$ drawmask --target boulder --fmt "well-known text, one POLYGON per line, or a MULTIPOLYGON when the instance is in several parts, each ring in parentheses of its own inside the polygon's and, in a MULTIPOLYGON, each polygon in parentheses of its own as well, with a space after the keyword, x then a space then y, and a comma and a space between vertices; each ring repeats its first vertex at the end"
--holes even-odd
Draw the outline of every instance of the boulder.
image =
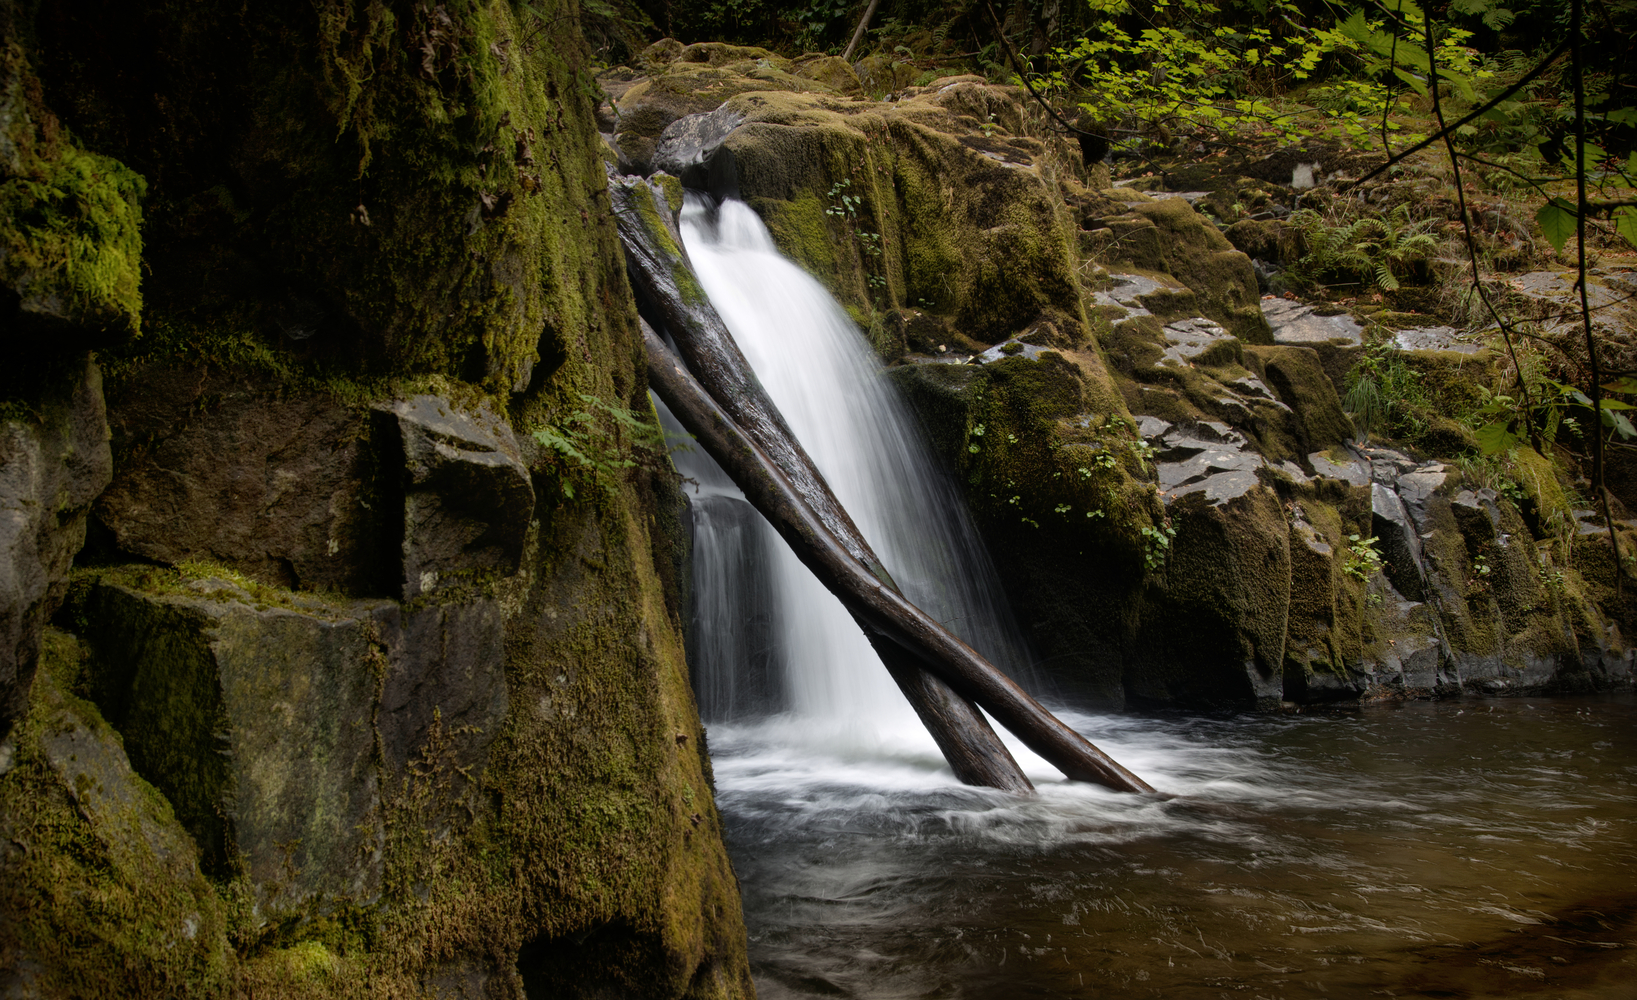
POLYGON ((202 995, 227 989, 224 963, 230 910, 200 871, 197 848, 163 796, 132 769, 119 735, 106 724, 95 706, 73 695, 82 655, 74 638, 48 627, 42 641, 41 669, 31 689, 27 713, 18 723, 7 759, 0 762, 0 995, 11 997, 202 995))
POLYGON ((227 566, 269 584, 295 589, 326 589, 361 595, 394 593, 399 568, 394 557, 396 524, 385 499, 393 492, 382 483, 367 410, 322 392, 270 392, 247 380, 233 379, 205 368, 155 365, 123 383, 110 399, 112 434, 121 458, 118 473, 94 509, 110 543, 122 552, 168 565, 202 560, 227 566))
POLYGON ((1270 708, 1278 705, 1283 693, 1282 671, 1292 583, 1291 537, 1279 499, 1271 490, 1258 485, 1225 502, 1213 503, 1203 492, 1186 495, 1167 506, 1167 513, 1176 533, 1156 575, 1158 585, 1145 592, 1134 642, 1127 648, 1125 674, 1127 697, 1140 704, 1270 708))
POLYGON ((492 599, 411 611, 387 601, 328 602, 224 579, 126 568, 87 573, 77 582, 71 616, 90 649, 87 689, 124 741, 135 769, 164 793, 202 852, 206 871, 221 879, 248 873, 265 920, 280 913, 320 911, 339 902, 366 906, 380 895, 386 821, 419 779, 441 775, 445 800, 425 821, 447 834, 455 808, 475 787, 508 708, 501 653, 503 627, 492 599))
POLYGON ((395 433, 404 469, 402 594, 405 601, 430 593, 464 575, 487 573, 505 576, 517 572, 534 505, 533 483, 509 424, 484 409, 463 413, 445 398, 423 395, 381 406, 377 411, 395 433))
POLYGON ((28 690, 35 672, 41 630, 62 600, 69 568, 84 542, 90 504, 111 479, 112 464, 99 368, 83 354, 35 395, 32 407, 0 410, 0 746, 28 703, 28 690))
POLYGON ((1306 703, 1357 699, 1365 689, 1367 678, 1359 669, 1359 613, 1361 609, 1345 579, 1344 561, 1339 557, 1340 518, 1334 511, 1314 503, 1292 505, 1290 521, 1291 582, 1281 689, 1285 700, 1306 703), (1310 507, 1313 519, 1326 527, 1320 527, 1308 520, 1310 507))

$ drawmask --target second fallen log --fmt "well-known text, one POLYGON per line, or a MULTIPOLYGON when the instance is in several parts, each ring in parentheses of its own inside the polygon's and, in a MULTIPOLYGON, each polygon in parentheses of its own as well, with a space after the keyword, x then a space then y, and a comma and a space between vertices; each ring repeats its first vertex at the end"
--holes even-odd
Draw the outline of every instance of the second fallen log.
POLYGON ((1121 791, 1150 792, 1154 789, 1050 713, 1009 678, 871 572, 811 510, 775 464, 697 382, 658 336, 643 324, 650 386, 784 539, 799 558, 873 636, 893 643, 914 656, 918 665, 932 671, 960 695, 972 699, 1034 751, 1072 779, 1092 782, 1121 791))

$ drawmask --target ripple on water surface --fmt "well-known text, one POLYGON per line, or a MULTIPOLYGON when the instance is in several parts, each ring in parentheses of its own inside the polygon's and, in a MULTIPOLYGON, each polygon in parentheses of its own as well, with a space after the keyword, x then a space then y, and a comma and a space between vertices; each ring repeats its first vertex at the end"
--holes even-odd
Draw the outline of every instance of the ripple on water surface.
POLYGON ((928 739, 831 728, 789 717, 710 731, 719 796, 744 893, 755 972, 762 997, 1307 997, 1388 996, 1637 998, 1637 699, 1624 695, 1593 699, 1525 699, 1380 707, 1350 714, 1222 720, 1064 716, 1163 793, 1138 797, 1052 780, 1050 768, 1019 751, 1041 794, 1022 799, 956 784, 928 739))

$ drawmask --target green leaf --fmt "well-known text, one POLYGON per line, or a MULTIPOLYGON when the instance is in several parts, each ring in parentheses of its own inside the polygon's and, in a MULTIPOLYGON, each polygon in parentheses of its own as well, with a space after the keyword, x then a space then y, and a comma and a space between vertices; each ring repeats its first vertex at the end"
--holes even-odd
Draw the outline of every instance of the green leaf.
POLYGON ((1555 199, 1540 207, 1535 216, 1544 236, 1557 252, 1561 253, 1569 238, 1576 234, 1577 213, 1560 205, 1561 199, 1555 199))
POLYGON ((1637 208, 1627 206, 1620 209, 1615 213, 1614 220, 1617 234, 1629 244, 1637 247, 1637 208))
POLYGON ((1479 428, 1476 434, 1482 454, 1487 456, 1502 453, 1509 450, 1521 442, 1522 438, 1511 430, 1510 422, 1498 422, 1479 428))

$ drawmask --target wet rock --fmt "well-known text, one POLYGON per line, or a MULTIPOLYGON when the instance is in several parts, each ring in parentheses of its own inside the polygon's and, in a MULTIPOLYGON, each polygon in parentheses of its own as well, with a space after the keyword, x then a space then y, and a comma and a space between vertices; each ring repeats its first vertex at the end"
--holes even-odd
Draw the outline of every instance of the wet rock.
POLYGON ((1207 496, 1191 494, 1170 503, 1168 511, 1176 531, 1161 585, 1143 603, 1135 639, 1126 654, 1125 679, 1128 697, 1135 702, 1276 707, 1282 695, 1282 669, 1292 578, 1289 529, 1278 499, 1269 489, 1257 487, 1245 490, 1227 502, 1214 502, 1207 496))
POLYGON ((88 357, 83 357, 45 391, 27 416, 0 420, 0 745, 25 707, 38 656, 41 630, 62 600, 69 568, 84 541, 90 504, 111 479, 112 467, 100 372, 88 357))
POLYGON ((1371 486, 1372 532, 1379 540, 1379 548, 1385 564, 1385 572, 1399 593, 1413 601, 1425 600, 1425 577, 1421 556, 1421 542, 1418 531, 1398 494, 1377 481, 1371 486))
POLYGON ((706 190, 722 191, 736 186, 730 157, 718 165, 716 173, 712 173, 711 161, 728 135, 744 121, 744 115, 727 108, 720 108, 713 112, 683 117, 673 122, 663 130, 647 170, 641 172, 663 172, 680 178, 685 186, 706 190))
POLYGON ((1436 610, 1427 603, 1409 600, 1396 591, 1386 579, 1378 575, 1367 587, 1373 605, 1366 616, 1368 648, 1364 664, 1370 675, 1369 687, 1375 697, 1431 697, 1459 690, 1458 682, 1451 670, 1452 662, 1436 610))
POLYGON ((1300 506, 1290 508, 1290 541, 1291 579, 1281 682, 1284 700, 1306 703, 1356 699, 1366 687, 1366 679, 1351 667, 1346 638, 1348 609, 1344 600, 1345 587, 1335 546, 1309 521, 1300 506))
POLYGON ((839 78, 843 89, 857 88, 857 77, 829 72, 828 65, 796 64, 765 49, 708 42, 678 47, 674 40, 662 40, 649 48, 639 62, 648 74, 633 81, 610 79, 603 83, 611 103, 610 115, 615 121, 614 143, 626 171, 646 174, 652 169, 666 129, 679 119, 716 112, 730 97, 749 92, 809 92, 833 96, 839 91, 825 80, 839 78))
POLYGON ((1220 505, 1258 486, 1257 470, 1266 464, 1262 457, 1250 448, 1244 436, 1227 425, 1216 422, 1201 422, 1186 429, 1149 417, 1146 427, 1160 431, 1151 438, 1156 451, 1155 464, 1162 498, 1168 503, 1190 494, 1203 492, 1210 503, 1220 505))
POLYGON ((466 414, 441 397, 419 396, 380 407, 378 411, 396 431, 405 470, 402 591, 405 601, 433 591, 458 575, 489 572, 509 575, 517 571, 534 504, 533 484, 509 425, 486 410, 466 414))
POLYGON ((1346 346, 1362 345, 1362 326, 1345 314, 1329 316, 1318 315, 1312 307, 1290 299, 1269 297, 1261 299, 1262 312, 1273 331, 1273 341, 1278 344, 1306 346, 1338 342, 1346 346))
POLYGON ((331 589, 354 594, 386 594, 397 590, 396 526, 386 498, 396 491, 379 481, 368 411, 338 403, 331 394, 288 392, 270 396, 262 387, 197 368, 152 366, 110 399, 110 423, 121 460, 118 473, 94 510, 115 549, 171 566, 191 559, 219 563, 267 583, 290 588, 331 589))
POLYGON ((1443 465, 1438 463, 1431 463, 1399 476, 1396 485, 1396 491, 1406 510, 1422 530, 1426 530, 1429 523, 1427 504, 1435 492, 1444 485, 1448 475, 1443 465))
POLYGON ((1220 325, 1204 318, 1192 318, 1166 325, 1162 333, 1166 343, 1162 364, 1187 365, 1194 363, 1211 364, 1229 360, 1237 355, 1237 341, 1220 325))

